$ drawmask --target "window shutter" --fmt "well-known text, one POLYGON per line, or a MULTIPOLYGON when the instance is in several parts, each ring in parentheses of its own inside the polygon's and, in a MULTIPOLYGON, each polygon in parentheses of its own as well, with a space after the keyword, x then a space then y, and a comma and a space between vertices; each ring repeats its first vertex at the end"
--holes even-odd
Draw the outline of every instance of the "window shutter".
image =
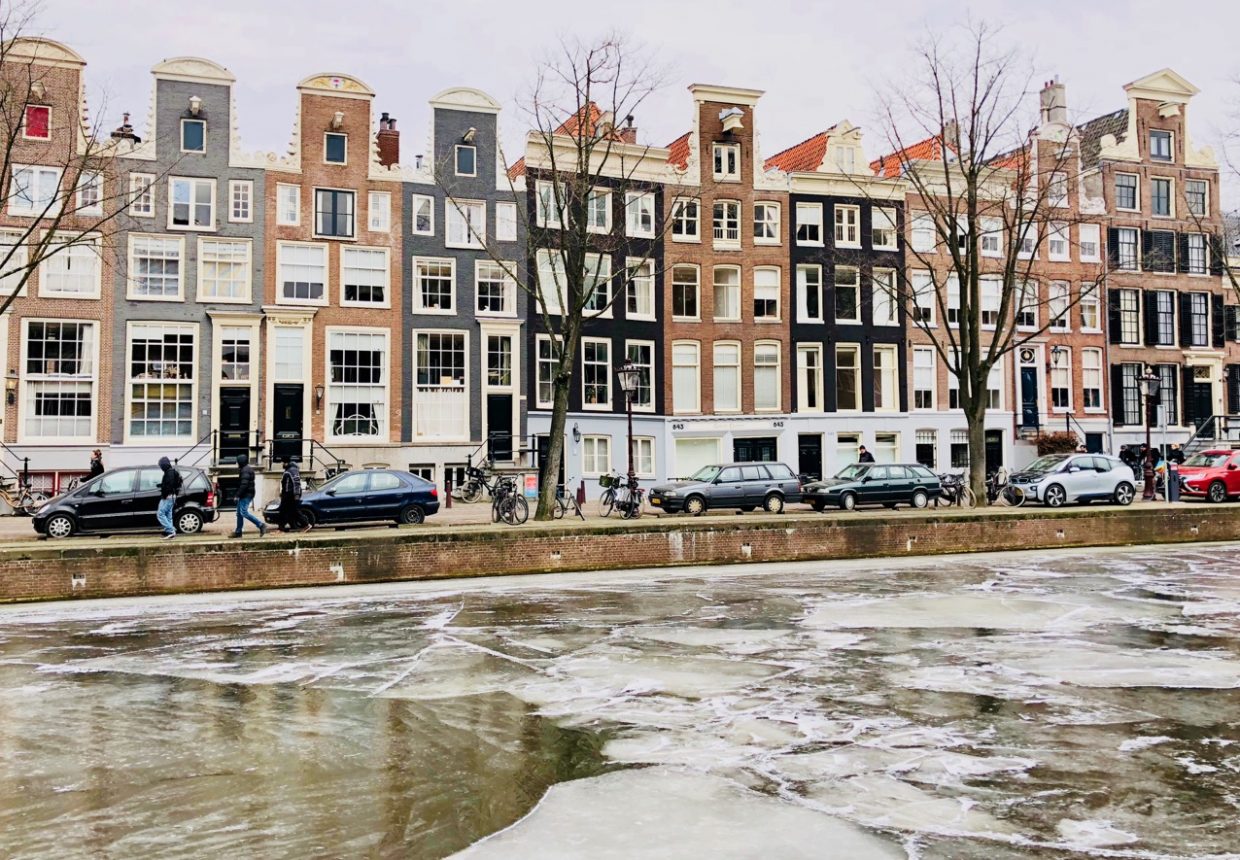
POLYGON ((1140 233, 1142 264, 1142 269, 1146 271, 1157 270, 1157 265, 1153 258, 1154 247, 1153 246, 1153 236, 1151 232, 1143 230, 1140 233))
POLYGON ((1157 345, 1158 335, 1157 292, 1152 290, 1147 290, 1142 292, 1143 306, 1144 334, 1144 343, 1148 346, 1157 345))
POLYGON ((1240 365, 1227 365, 1226 370, 1227 402, 1227 410, 1230 415, 1240 415, 1240 365))
POLYGON ((1226 328, 1225 333, 1226 339, 1231 341, 1240 342, 1240 306, 1234 305, 1227 305, 1225 308, 1225 324, 1226 328))
POLYGON ((1119 265, 1119 253, 1118 228, 1108 228, 1107 233, 1107 256, 1109 269, 1114 270, 1118 269, 1119 265))
POLYGON ((1189 256, 1188 243, 1189 239, 1188 234, 1177 234, 1176 238, 1178 246, 1178 271, 1185 274, 1189 269, 1189 256))
POLYGON ((1211 275, 1222 276, 1223 272, 1223 263, 1226 256, 1225 246, 1222 237, 1218 235, 1210 235, 1207 240, 1209 251, 1209 271, 1211 275))
POLYGON ((1111 384, 1110 401, 1112 408, 1113 425, 1122 427, 1126 422, 1126 418, 1124 405, 1125 401, 1123 394, 1123 364, 1112 364, 1111 369, 1111 384))
POLYGON ((1107 293, 1107 302, 1109 343, 1118 345, 1121 341, 1121 321, 1119 297, 1119 291, 1111 288, 1107 293))
POLYGON ((1223 297, 1215 294, 1211 299, 1211 312, 1212 344, 1215 349, 1221 349, 1225 347, 1226 333, 1226 323, 1223 297))
POLYGON ((1191 295, 1187 293, 1177 293, 1178 311, 1179 345, 1185 347, 1191 346, 1192 336, 1191 313, 1191 295))
POLYGON ((1178 423, 1182 426, 1191 426, 1195 419, 1200 418, 1204 420, 1211 416, 1207 415, 1198 416, 1193 413, 1192 408, 1193 399, 1191 395, 1194 378, 1194 371, 1193 367, 1186 365, 1181 368, 1181 378, 1180 395, 1181 409, 1178 423))

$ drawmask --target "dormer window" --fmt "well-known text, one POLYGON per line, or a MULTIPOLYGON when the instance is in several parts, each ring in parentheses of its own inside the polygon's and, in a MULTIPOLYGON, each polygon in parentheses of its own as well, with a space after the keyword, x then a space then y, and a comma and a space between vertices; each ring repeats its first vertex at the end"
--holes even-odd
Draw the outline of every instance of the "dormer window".
POLYGON ((195 119, 181 119, 181 152, 205 153, 206 145, 205 120, 195 119))
POLYGON ((738 181, 740 177, 740 144, 717 144, 713 145, 713 175, 716 180, 738 181))
POLYGON ((455 148, 455 173, 459 176, 476 176, 476 147, 469 145, 457 145, 455 148))
POLYGON ((1151 159, 1161 161, 1172 161, 1172 135, 1170 131, 1151 129, 1149 135, 1149 150, 1151 159))
POLYGON ((50 139, 50 107, 37 105, 28 105, 25 109, 25 116, 22 131, 24 138, 31 139, 46 140, 50 139))
POLYGON ((324 162, 332 164, 345 164, 347 160, 347 135, 342 133, 326 133, 324 145, 324 162))

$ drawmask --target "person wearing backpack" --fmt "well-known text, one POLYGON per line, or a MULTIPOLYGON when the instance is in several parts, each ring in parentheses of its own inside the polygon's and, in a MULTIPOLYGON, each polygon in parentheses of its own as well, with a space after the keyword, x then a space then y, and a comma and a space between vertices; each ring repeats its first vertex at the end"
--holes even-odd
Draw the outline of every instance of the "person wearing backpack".
POLYGON ((175 538, 176 532, 173 522, 173 516, 176 498, 181 489, 182 479, 177 469, 174 469, 168 457, 163 457, 157 462, 163 473, 160 483, 160 499, 157 514, 157 518, 163 530, 164 538, 169 539, 175 538))
MULTIPOLYGON (((302 496, 302 485, 298 466, 296 462, 286 458, 283 462, 284 470, 281 480, 279 515, 279 524, 281 532, 288 532, 298 525, 299 502, 302 496)), ((308 523, 304 530, 311 528, 308 523)))

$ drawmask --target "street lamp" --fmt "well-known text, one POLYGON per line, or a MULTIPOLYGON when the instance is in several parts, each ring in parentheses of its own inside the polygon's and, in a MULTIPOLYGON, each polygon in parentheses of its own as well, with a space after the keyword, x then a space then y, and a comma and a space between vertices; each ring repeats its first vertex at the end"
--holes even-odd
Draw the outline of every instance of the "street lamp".
POLYGON ((628 428, 628 478, 631 485, 635 478, 633 442, 632 408, 634 395, 640 383, 641 371, 631 360, 626 359, 616 370, 620 386, 626 397, 628 428))
POLYGON ((1143 500, 1153 500, 1155 476, 1151 445, 1151 407, 1153 399, 1158 396, 1161 379, 1159 375, 1153 372, 1153 368, 1147 365, 1144 374, 1138 379, 1143 400, 1145 416, 1145 453, 1143 471, 1144 486, 1143 491, 1143 500))

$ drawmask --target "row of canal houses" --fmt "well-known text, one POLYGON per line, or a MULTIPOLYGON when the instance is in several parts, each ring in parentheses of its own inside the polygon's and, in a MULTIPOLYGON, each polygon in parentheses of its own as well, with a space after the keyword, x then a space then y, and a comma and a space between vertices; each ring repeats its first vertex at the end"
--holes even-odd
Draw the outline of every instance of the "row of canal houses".
MULTIPOLYGON (((207 466, 247 450, 265 466, 281 457, 405 468, 437 481, 459 481, 465 464, 489 452, 501 462, 530 465, 550 424, 551 334, 498 259, 537 273, 548 263, 526 243, 525 226, 538 220, 542 138, 532 132, 520 162, 506 166, 500 150, 500 104, 475 88, 453 88, 434 96, 426 149, 403 161, 397 120, 374 110, 375 93, 350 74, 315 74, 298 83, 290 146, 286 154, 250 153, 241 147, 232 73, 210 60, 183 56, 157 63, 146 130, 124 121, 110 136, 98 196, 103 209, 122 195, 132 203, 99 247, 78 246, 44 264, 0 320, 0 352, 5 355, 4 457, 49 490, 83 470, 93 447, 113 466, 171 456, 207 466)), ((597 228, 638 239, 646 266, 624 284, 609 311, 586 325, 570 405, 564 474, 570 486, 627 465, 625 399, 614 370, 627 358, 644 371, 633 402, 636 469, 644 480, 684 475, 715 461, 777 459, 806 474, 831 473, 867 447, 880 460, 921 461, 941 471, 967 465, 967 441, 952 382, 923 325, 913 325, 881 285, 928 279, 936 241, 898 164, 935 166, 940 138, 918 142, 897 158, 864 151, 861 130, 842 120, 769 157, 758 146, 758 90, 691 85, 689 130, 664 147, 640 143, 632 123, 614 126, 646 189, 636 200, 606 200, 597 228)), ((1186 115, 1196 88, 1168 69, 1125 86, 1127 107, 1079 126, 1069 123, 1063 84, 1048 83, 1030 146, 1067 141, 1074 155, 1063 179, 1064 233, 1040 251, 1032 284, 1053 324, 1006 358, 992 376, 986 459, 1015 466, 1030 458, 1038 432, 1071 429, 1093 450, 1112 450, 1145 434, 1138 379, 1151 368, 1163 381, 1158 433, 1182 442, 1209 416, 1240 413, 1240 321, 1224 272, 1218 163, 1192 142, 1186 115)), ((13 172, 50 181, 86 124, 82 57, 52 40, 24 39, 5 55, 41 72, 13 155, 13 172)), ((10 192, 0 216, 0 242, 31 220, 10 192)), ((622 272, 634 261, 616 258, 605 271, 622 272)))

